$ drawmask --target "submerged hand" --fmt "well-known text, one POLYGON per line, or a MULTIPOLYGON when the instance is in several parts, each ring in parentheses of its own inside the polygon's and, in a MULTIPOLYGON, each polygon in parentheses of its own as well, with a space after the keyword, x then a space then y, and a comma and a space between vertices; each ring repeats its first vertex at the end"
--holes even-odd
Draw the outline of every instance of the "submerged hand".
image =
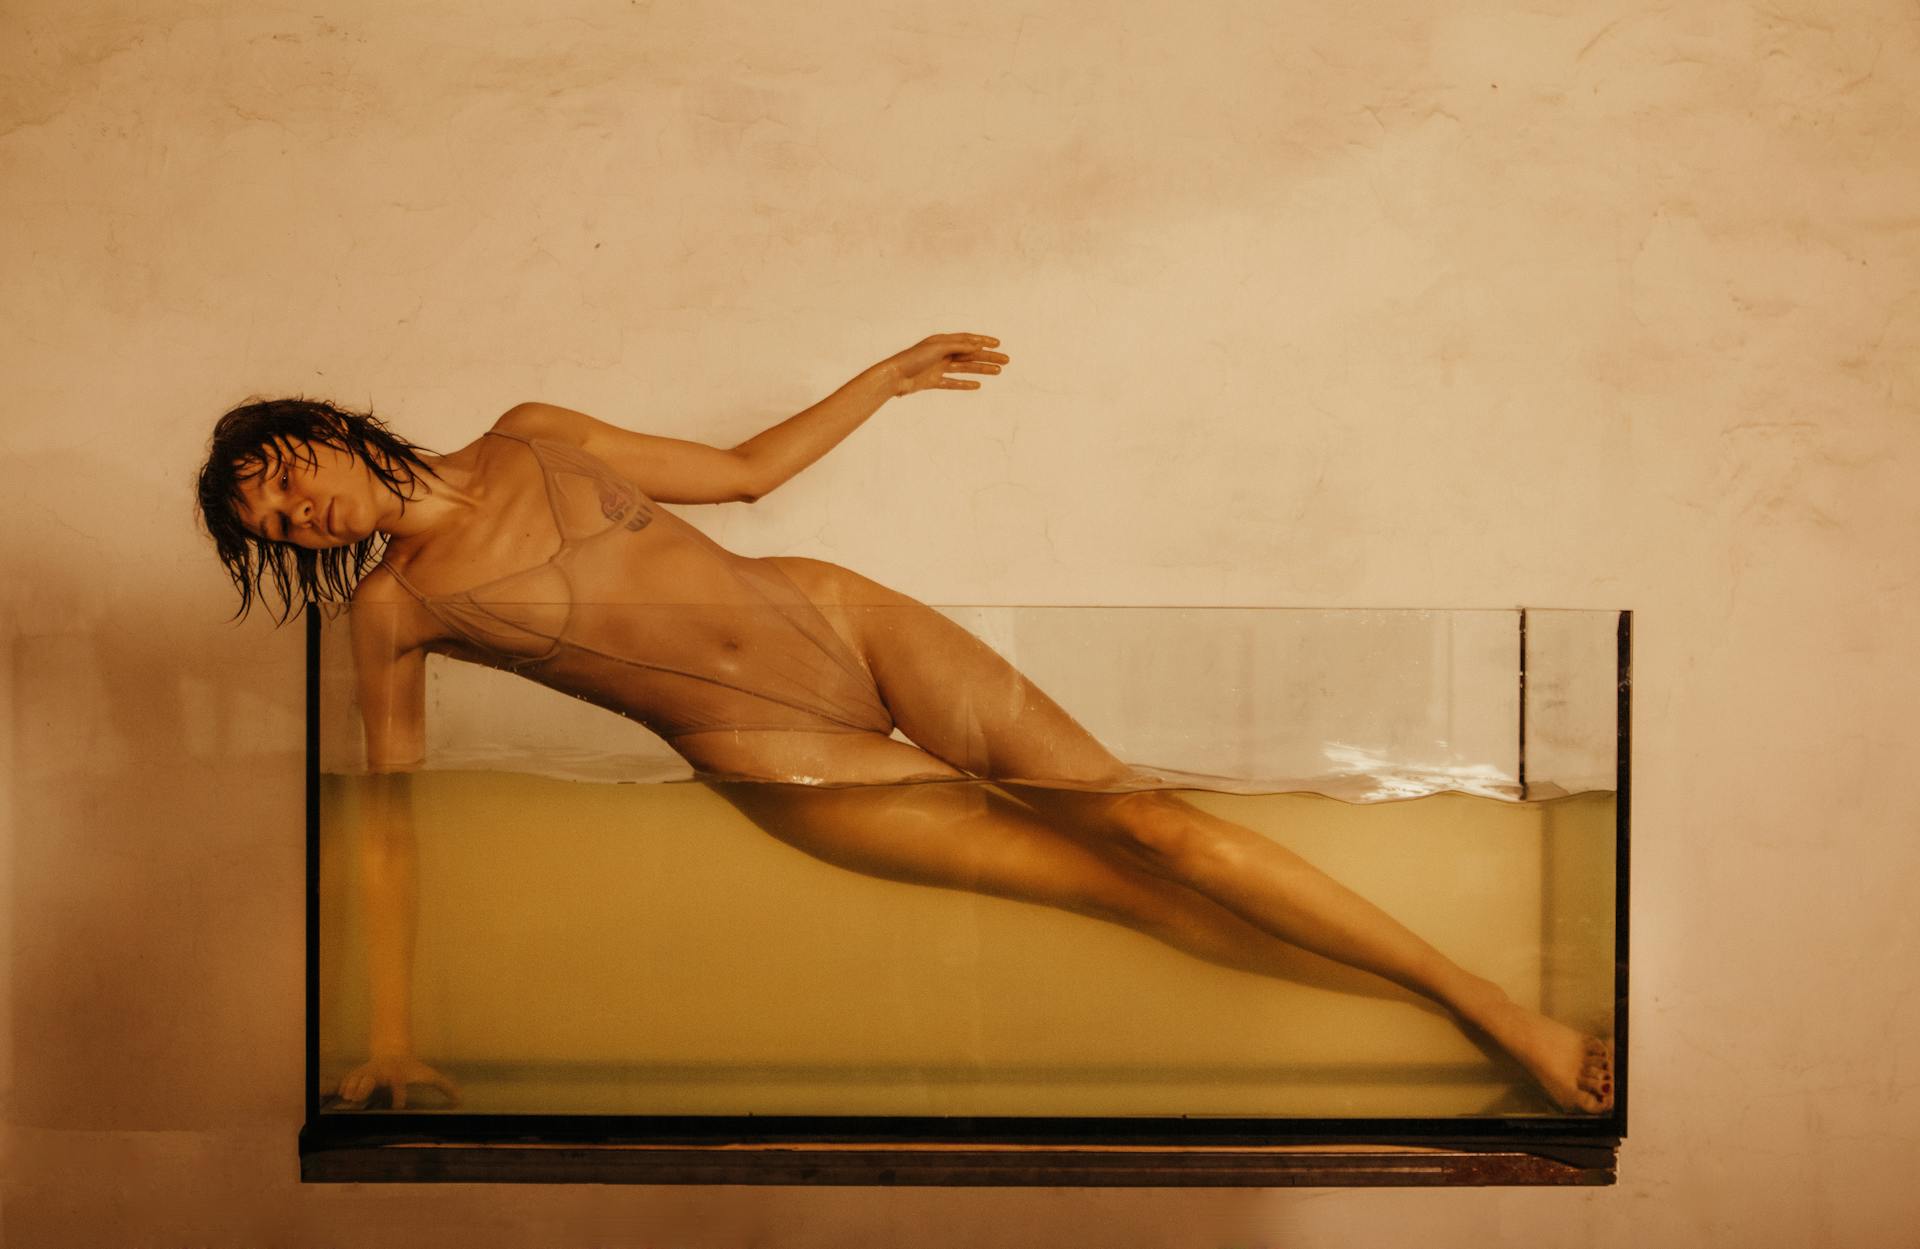
POLYGON ((375 1056, 340 1079, 337 1095, 345 1109, 362 1109, 381 1090, 388 1090, 392 1109, 405 1109, 407 1102, 407 1090, 410 1085, 426 1085, 437 1089, 447 1097, 449 1105, 458 1105, 460 1100, 459 1088, 451 1078, 409 1055, 375 1056))
POLYGON ((930 337, 883 362, 880 367, 893 377, 896 395, 904 395, 931 388, 971 390, 980 388, 979 381, 947 376, 954 373, 998 374, 1009 359, 1007 355, 990 349, 998 346, 998 340, 989 336, 973 334, 943 334, 930 337))

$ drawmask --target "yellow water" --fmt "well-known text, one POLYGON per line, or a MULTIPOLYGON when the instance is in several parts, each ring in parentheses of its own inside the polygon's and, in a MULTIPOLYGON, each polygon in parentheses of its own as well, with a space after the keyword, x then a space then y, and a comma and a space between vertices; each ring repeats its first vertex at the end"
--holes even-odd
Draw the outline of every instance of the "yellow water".
MULTIPOLYGON (((464 1112, 594 1114, 1435 1116, 1553 1113, 1518 1067, 1471 1042, 1442 1011, 1368 977, 1305 960, 1302 982, 1206 964, 1125 928, 1025 903, 874 879, 817 861, 767 836, 702 783, 593 784, 498 772, 438 772, 414 778, 420 890, 414 1021, 420 1056, 461 1081, 464 1112)), ((1186 800, 1285 844, 1520 1001, 1603 1036, 1612 1029, 1615 803, 1609 792, 1524 803, 1452 794, 1355 805, 1311 794, 1184 793, 1186 800)), ((367 1020, 364 940, 353 850, 362 776, 323 778, 319 1045, 324 1089, 364 1055, 367 1020)))

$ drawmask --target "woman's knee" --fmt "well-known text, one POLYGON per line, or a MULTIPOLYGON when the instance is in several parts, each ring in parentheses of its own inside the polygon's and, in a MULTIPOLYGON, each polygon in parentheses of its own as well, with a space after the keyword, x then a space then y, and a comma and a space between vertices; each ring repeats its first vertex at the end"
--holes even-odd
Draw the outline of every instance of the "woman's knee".
POLYGON ((1133 854, 1153 866, 1160 873, 1182 879, 1210 876, 1218 872, 1236 870, 1240 856, 1239 842, 1217 824, 1175 796, 1153 791, 1143 791, 1117 796, 1107 810, 1108 832, 1133 854))

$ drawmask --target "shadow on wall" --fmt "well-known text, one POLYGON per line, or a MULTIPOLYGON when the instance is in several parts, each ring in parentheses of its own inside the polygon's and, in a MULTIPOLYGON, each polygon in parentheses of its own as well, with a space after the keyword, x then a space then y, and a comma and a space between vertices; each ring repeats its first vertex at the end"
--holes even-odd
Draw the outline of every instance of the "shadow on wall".
POLYGON ((22 1126, 115 1130, 192 1129, 267 1113, 297 1115, 300 1103, 304 840, 302 645, 297 624, 277 632, 257 620, 234 627, 209 543, 192 533, 188 481, 147 509, 156 484, 107 459, 52 453, 16 461, 19 503, 44 493, 41 525, 28 527, 7 580, 20 590, 3 635, 9 668, 13 795, 11 1021, 16 1073, 10 1118, 22 1126), (82 480, 89 500, 117 500, 113 547, 57 519, 75 503, 54 493, 82 480), (200 556, 210 576, 179 574, 200 556))

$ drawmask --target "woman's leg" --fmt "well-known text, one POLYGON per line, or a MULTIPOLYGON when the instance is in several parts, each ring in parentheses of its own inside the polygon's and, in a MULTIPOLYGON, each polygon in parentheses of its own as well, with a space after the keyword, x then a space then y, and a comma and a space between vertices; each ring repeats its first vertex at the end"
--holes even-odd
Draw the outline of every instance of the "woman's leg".
POLYGON ((1160 791, 1113 795, 1023 787, 1016 792, 1039 808, 1085 828, 1105 830, 1150 872, 1180 881, 1267 932, 1332 959, 1371 972, 1443 1004, 1521 1061, 1560 1106, 1600 1114, 1611 1105, 1611 1059, 1605 1043, 1515 1003, 1494 983, 1464 970, 1380 909, 1275 842, 1160 791))
POLYGON ((986 645, 935 612, 862 578, 856 591, 843 590, 835 609, 855 637, 901 730, 930 753, 967 772, 1008 782, 1053 782, 1015 790, 1038 809, 1087 837, 1102 839, 1151 875, 1197 892, 1267 934, 1342 963, 1363 969, 1438 1001, 1514 1055, 1561 1106, 1599 1114, 1611 1104, 1611 1061, 1605 1043, 1513 1003, 1497 985, 1465 971, 1385 913, 1275 842, 1160 792, 1108 793, 1057 787, 1108 784, 1125 779, 1128 770, 1061 709, 986 645))
POLYGON ((978 783, 929 783, 925 778, 952 771, 914 747, 891 741, 887 746, 900 775, 923 778, 899 784, 865 784, 833 788, 762 782, 707 782, 763 830, 813 857, 869 876, 1038 903, 1131 928, 1182 951, 1221 966, 1352 993, 1426 1004, 1419 996, 1400 992, 1379 979, 1271 936, 1191 889, 1141 870, 1104 840, 1082 838, 1008 797, 978 783))

